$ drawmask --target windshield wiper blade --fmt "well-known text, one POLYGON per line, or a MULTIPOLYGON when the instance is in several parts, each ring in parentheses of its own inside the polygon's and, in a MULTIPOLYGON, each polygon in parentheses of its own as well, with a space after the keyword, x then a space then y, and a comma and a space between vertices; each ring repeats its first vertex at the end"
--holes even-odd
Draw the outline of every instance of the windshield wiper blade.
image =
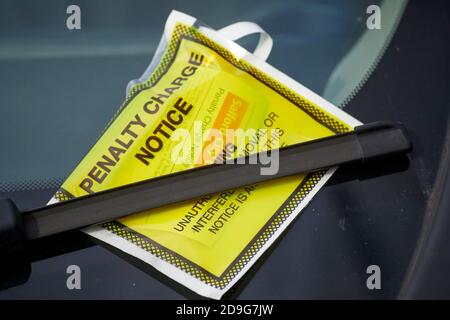
POLYGON ((272 175, 261 175, 261 169, 267 167, 257 160, 268 153, 257 153, 241 158, 233 164, 213 164, 154 178, 62 202, 21 213, 10 199, 0 200, 0 248, 7 248, 27 240, 31 240, 82 227, 114 220, 135 213, 183 201, 197 197, 265 181, 354 162, 365 162, 409 152, 412 146, 405 129, 401 123, 393 122, 375 122, 356 127, 354 131, 297 144, 271 151, 278 152, 278 171, 272 175))

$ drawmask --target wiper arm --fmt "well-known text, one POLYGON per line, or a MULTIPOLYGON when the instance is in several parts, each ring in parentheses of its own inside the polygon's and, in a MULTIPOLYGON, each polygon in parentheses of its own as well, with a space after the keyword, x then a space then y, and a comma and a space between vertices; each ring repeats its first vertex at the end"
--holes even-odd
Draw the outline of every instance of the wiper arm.
POLYGON ((0 248, 5 250, 23 242, 70 230, 114 220, 135 213, 238 187, 302 173, 354 162, 364 162, 410 152, 412 145, 402 124, 394 122, 375 122, 356 127, 354 131, 335 135, 278 149, 279 171, 272 175, 261 175, 261 169, 266 166, 257 161, 262 153, 251 154, 240 159, 233 164, 213 164, 158 177, 85 196, 21 213, 10 199, 0 199, 0 248))

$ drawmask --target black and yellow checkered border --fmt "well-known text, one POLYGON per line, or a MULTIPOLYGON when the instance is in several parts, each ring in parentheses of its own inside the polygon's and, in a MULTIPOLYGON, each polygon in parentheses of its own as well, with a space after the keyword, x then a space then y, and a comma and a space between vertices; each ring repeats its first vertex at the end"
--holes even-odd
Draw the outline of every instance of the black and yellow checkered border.
MULTIPOLYGON (((195 278, 211 286, 222 289, 226 287, 259 251, 263 246, 289 217, 305 197, 310 193, 328 170, 321 170, 309 174, 305 177, 297 188, 248 245, 223 274, 219 277, 215 276, 176 253, 171 251, 152 240, 128 228, 116 221, 103 224, 102 227, 119 236, 159 258, 171 264, 195 278)), ((335 133, 344 133, 352 130, 352 128, 318 106, 242 59, 238 59, 229 51, 201 33, 194 27, 178 23, 175 27, 165 53, 158 66, 152 73, 148 80, 133 86, 124 102, 111 120, 110 124, 139 92, 154 86, 168 70, 176 56, 181 40, 185 38, 196 41, 205 45, 220 55, 230 63, 251 75, 293 103, 318 122, 335 133)), ((57 199, 62 201, 72 198, 68 192, 62 188, 54 195, 57 199)))
POLYGON ((123 106, 119 109, 119 113, 137 93, 143 90, 153 87, 166 72, 172 63, 175 57, 182 39, 186 38, 197 41, 213 50, 234 66, 246 72, 278 93, 296 105, 318 122, 332 131, 336 133, 344 133, 352 130, 352 127, 341 121, 312 102, 298 94, 249 63, 242 59, 238 59, 228 50, 198 31, 195 27, 178 23, 174 28, 171 38, 165 53, 158 66, 147 81, 139 83, 132 87, 126 100, 123 106))
POLYGON ((287 219, 292 215, 294 210, 313 189, 328 170, 322 170, 308 174, 303 180, 298 187, 259 232, 255 236, 237 258, 232 262, 227 270, 221 275, 217 277, 176 253, 162 246, 151 239, 115 221, 103 224, 102 227, 122 238, 127 240, 142 249, 167 262, 197 279, 211 286, 221 289, 225 288, 259 251, 287 219))
POLYGON ((246 72, 269 87, 301 109, 319 123, 330 130, 335 133, 345 133, 353 130, 353 128, 327 112, 311 101, 308 100, 271 77, 243 59, 238 59, 228 50, 198 31, 195 27, 186 25, 181 23, 177 23, 173 31, 165 52, 159 64, 146 81, 133 86, 122 104, 115 113, 98 138, 100 138, 113 122, 134 98, 137 94, 146 89, 154 87, 172 64, 175 58, 182 39, 187 38, 205 45, 217 53, 230 63, 241 70, 246 72))

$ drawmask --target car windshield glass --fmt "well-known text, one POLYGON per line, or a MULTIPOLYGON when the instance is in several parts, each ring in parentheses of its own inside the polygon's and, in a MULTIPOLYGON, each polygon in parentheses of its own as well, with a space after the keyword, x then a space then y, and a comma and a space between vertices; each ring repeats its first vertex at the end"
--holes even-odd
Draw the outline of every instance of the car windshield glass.
MULTIPOLYGON (((220 10, 211 11, 204 1, 187 4, 183 1, 156 4, 146 1, 129 2, 125 1, 104 2, 79 0, 78 4, 82 9, 82 30, 68 30, 66 26, 66 6, 64 2, 47 6, 32 2, 1 1, 0 6, 0 92, 1 99, 0 118, 0 138, 3 151, 0 160, 0 191, 4 192, 51 188, 55 188, 66 178, 99 136, 124 99, 127 82, 139 76, 145 69, 155 51, 163 30, 165 20, 172 8, 192 14, 214 28, 220 28, 237 21, 255 21, 273 37, 274 47, 268 61, 283 72, 341 107, 355 94, 373 69, 388 43, 402 15, 404 1, 317 1, 299 0, 276 3, 269 1, 255 2, 243 0, 222 2, 220 10), (367 7, 374 4, 389 7, 382 28, 374 33, 367 32, 367 7)), ((257 39, 250 37, 238 42, 250 50, 255 46, 257 39)))

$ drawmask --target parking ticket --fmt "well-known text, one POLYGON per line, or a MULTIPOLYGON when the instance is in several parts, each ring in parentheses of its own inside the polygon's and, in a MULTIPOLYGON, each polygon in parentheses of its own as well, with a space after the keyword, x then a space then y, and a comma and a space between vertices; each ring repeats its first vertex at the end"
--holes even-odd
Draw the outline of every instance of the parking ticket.
MULTIPOLYGON (((218 32, 198 23, 194 18, 174 11, 168 19, 158 59, 139 81, 133 83, 123 104, 114 118, 97 141, 56 193, 52 201, 60 201, 187 169, 216 161, 218 156, 251 154, 260 147, 270 149, 275 145, 281 147, 353 130, 360 122, 285 75, 218 32), (232 129, 252 130, 245 143, 238 147, 232 144, 215 148, 211 139, 210 128, 223 132, 232 129), (186 161, 175 161, 184 155, 186 161)), ((131 215, 122 219, 86 229, 87 233, 151 265, 169 277, 201 295, 217 299, 232 287, 297 216, 336 169, 332 168, 243 187, 131 215)))

